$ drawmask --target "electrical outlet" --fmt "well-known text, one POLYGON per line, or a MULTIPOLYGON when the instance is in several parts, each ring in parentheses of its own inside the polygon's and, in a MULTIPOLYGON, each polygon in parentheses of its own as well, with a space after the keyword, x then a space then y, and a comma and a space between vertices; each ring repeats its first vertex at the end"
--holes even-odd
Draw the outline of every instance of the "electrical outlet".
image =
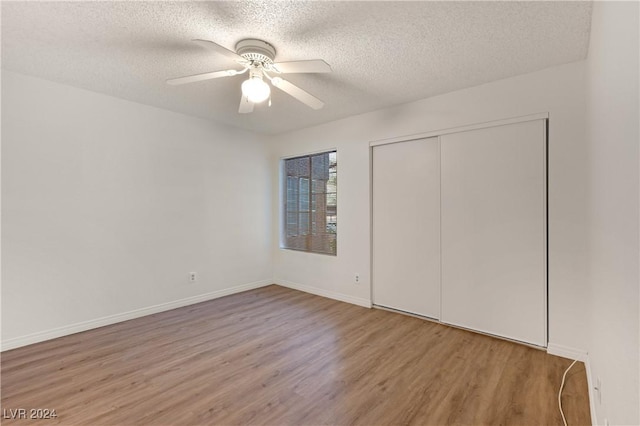
POLYGON ((360 282, 360 277, 358 273, 356 273, 354 277, 354 282, 357 284, 361 283, 360 282))
POLYGON ((190 272, 188 278, 190 283, 195 283, 197 280, 197 273, 195 272, 190 272))

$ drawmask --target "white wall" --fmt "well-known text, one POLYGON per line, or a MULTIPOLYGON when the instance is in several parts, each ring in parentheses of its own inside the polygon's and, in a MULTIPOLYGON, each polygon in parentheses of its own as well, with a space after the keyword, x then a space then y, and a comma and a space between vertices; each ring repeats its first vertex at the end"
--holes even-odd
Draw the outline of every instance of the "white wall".
POLYGON ((364 305, 370 304, 370 250, 369 141, 542 112, 550 113, 549 162, 549 345, 572 352, 589 351, 592 376, 602 379, 602 404, 597 406, 597 423, 639 424, 639 254, 638 3, 595 3, 588 60, 536 72, 269 138, 169 112, 9 72, 2 73, 2 347, 22 344, 75 330, 78 324, 97 324, 101 318, 117 319, 129 312, 162 304, 166 307, 270 282, 272 275, 276 282, 364 305), (278 158, 333 148, 338 148, 339 174, 338 257, 318 255, 278 249, 279 214, 278 158), (199 272, 198 284, 186 284, 187 271, 199 272), (353 274, 360 273, 360 284, 354 284, 353 274))
POLYGON ((165 308, 271 282, 271 244, 270 191, 273 186, 264 139, 250 133, 170 112, 14 73, 2 71, 2 336, 4 349, 127 317, 127 312, 160 304, 165 308), (189 285, 186 273, 197 270, 199 282, 189 285))
POLYGON ((334 257, 282 250, 277 245, 277 231, 279 223, 279 190, 275 188, 273 194, 273 237, 274 281, 283 284, 367 305, 370 300, 370 251, 369 142, 376 140, 543 112, 550 113, 549 160, 549 344, 571 353, 586 353, 588 340, 586 327, 588 305, 586 279, 588 260, 586 252, 586 181, 588 162, 584 140, 585 120, 584 62, 577 62, 479 86, 282 135, 273 138, 272 171, 274 182, 278 175, 277 158, 338 147, 338 256, 334 257), (353 278, 355 272, 361 273, 361 284, 355 284, 353 278))
POLYGON ((588 169, 589 279, 591 303, 590 343, 589 348, 593 380, 601 379, 602 404, 595 403, 598 424, 603 424, 606 417, 611 424, 640 424, 639 362, 640 343, 639 288, 639 180, 638 165, 640 133, 639 80, 639 18, 640 8, 638 3, 596 2, 593 9, 590 46, 587 62, 587 125, 588 169))

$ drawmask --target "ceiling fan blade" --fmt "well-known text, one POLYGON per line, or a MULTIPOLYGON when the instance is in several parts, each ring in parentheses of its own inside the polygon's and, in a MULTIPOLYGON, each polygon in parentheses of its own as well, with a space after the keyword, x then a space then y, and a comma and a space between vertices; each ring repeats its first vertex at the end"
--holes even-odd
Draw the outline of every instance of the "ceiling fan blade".
POLYGON ((247 97, 243 95, 241 99, 241 100, 238 112, 241 113, 250 113, 253 111, 254 107, 254 103, 249 101, 247 97))
POLYGON ((316 60, 309 60, 286 62, 281 62, 273 64, 274 68, 281 73, 329 73, 332 71, 330 65, 323 60, 318 59, 316 60))
POLYGON ((272 84, 276 87, 295 98, 301 102, 312 108, 317 110, 322 108, 324 106, 324 102, 312 95, 295 85, 279 77, 274 77, 272 80, 272 84))
POLYGON ((204 47, 237 62, 242 63, 247 62, 244 58, 236 53, 226 48, 211 41, 198 39, 191 40, 203 47, 204 47))
POLYGON ((223 70, 219 71, 205 73, 182 77, 169 79, 165 81, 171 85, 178 85, 195 82, 212 79, 223 77, 233 76, 241 73, 241 71, 233 70, 223 70))

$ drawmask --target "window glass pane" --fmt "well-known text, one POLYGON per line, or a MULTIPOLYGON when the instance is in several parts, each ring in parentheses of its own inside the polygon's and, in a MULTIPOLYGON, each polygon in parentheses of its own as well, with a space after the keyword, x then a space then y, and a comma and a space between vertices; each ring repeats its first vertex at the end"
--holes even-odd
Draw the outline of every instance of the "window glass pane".
POLYGON ((325 180, 315 179, 314 178, 312 189, 314 193, 322 193, 326 192, 325 188, 327 183, 325 180))
POLYGON ((332 234, 336 234, 337 232, 337 222, 335 216, 327 216, 326 232, 332 234))
POLYGON ((329 153, 323 153, 311 157, 312 171, 312 178, 315 179, 325 181, 328 179, 329 167, 329 153))
POLYGON ((283 193, 285 198, 284 203, 284 224, 282 244, 283 248, 287 248, 336 255, 337 219, 337 153, 333 151, 305 156, 284 160, 285 186, 283 193))
POLYGON ((301 235, 305 235, 309 234, 309 214, 305 212, 306 213, 299 213, 299 234, 301 235))
POLYGON ((287 177, 287 192, 286 197, 287 207, 287 211, 294 210, 296 209, 297 199, 297 179, 293 177, 287 177))
POLYGON ((309 188, 309 179, 302 178, 300 179, 299 194, 299 204, 300 202, 299 211, 309 211, 309 195, 310 197, 309 188))
POLYGON ((285 161, 286 176, 303 177, 310 177, 310 157, 300 157, 292 159, 285 161))

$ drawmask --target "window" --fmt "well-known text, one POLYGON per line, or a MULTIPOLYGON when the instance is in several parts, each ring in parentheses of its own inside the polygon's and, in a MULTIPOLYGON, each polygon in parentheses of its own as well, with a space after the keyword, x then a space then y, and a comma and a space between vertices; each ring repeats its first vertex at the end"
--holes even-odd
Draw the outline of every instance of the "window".
POLYGON ((337 151, 332 151, 284 160, 284 177, 283 181, 284 203, 283 225, 281 233, 282 248, 335 255, 337 251, 337 151))

